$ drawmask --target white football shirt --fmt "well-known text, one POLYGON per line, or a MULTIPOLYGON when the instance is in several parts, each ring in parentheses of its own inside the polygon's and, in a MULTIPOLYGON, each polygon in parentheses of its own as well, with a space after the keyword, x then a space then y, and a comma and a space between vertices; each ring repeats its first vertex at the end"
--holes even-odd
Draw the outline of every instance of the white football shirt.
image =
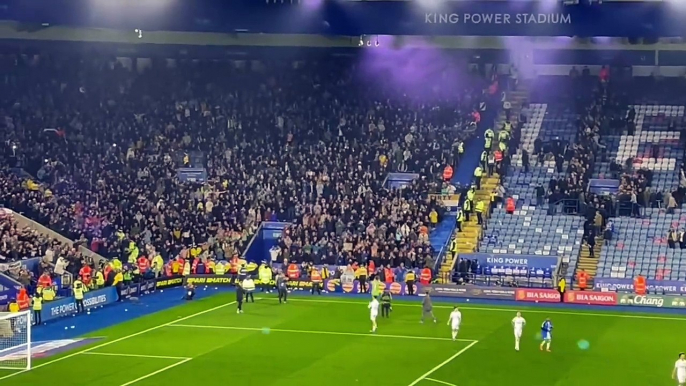
POLYGON ((377 314, 379 309, 379 303, 377 299, 371 299, 373 300, 369 303, 368 308, 369 308, 371 313, 373 314, 377 314))
POLYGON ((450 313, 449 321, 453 328, 457 328, 460 326, 461 322, 461 312, 459 311, 454 311, 450 313))
POLYGON ((686 359, 678 359, 675 364, 675 369, 677 370, 677 374, 681 376, 686 376, 686 359))
POLYGON ((526 322, 524 318, 522 317, 516 317, 514 318, 513 318, 512 322, 514 329, 519 330, 523 329, 523 328, 526 324, 526 322))

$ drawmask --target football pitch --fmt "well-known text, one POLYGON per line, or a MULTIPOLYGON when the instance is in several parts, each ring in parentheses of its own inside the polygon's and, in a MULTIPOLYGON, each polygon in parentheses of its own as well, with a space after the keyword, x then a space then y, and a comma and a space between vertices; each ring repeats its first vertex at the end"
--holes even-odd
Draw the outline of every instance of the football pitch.
POLYGON ((236 314, 234 293, 219 294, 92 333, 106 339, 62 355, 36 360, 31 371, 1 370, 0 385, 38 385, 47 383, 53 386, 204 385, 329 386, 491 386, 496 385, 539 386, 676 385, 669 377, 678 353, 686 350, 686 338, 683 333, 685 318, 673 315, 638 314, 560 309, 498 307, 460 304, 463 319, 458 341, 452 341, 447 321, 452 306, 443 302, 434 306, 438 322, 419 323, 420 309, 419 302, 395 301, 390 319, 380 319, 378 334, 371 334, 366 299, 299 295, 281 306, 271 294, 263 295, 254 303, 246 304, 244 314, 236 314), (538 351, 539 326, 546 317, 551 317, 555 327, 551 353, 538 351), (511 320, 519 309, 527 321, 521 351, 515 352, 511 320), (579 348, 578 341, 590 342, 588 349, 579 348))

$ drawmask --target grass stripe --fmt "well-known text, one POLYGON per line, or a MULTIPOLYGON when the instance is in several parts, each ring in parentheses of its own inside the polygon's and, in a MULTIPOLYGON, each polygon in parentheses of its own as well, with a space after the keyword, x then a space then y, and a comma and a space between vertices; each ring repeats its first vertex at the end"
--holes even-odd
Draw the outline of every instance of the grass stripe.
MULTIPOLYGON (((569 315, 622 318, 633 319, 662 320, 685 321, 686 317, 668 317, 644 315, 626 314, 588 312, 566 311, 558 311, 546 309, 534 309, 526 308, 527 306, 523 304, 523 309, 517 309, 501 307, 494 307, 464 306, 461 302, 459 305, 460 310, 469 310, 503 312, 515 312, 520 311, 530 313, 569 315)), ((298 302, 326 303, 347 304, 361 304, 366 303, 366 300, 359 301, 351 300, 337 300, 315 299, 289 298, 289 302, 293 301, 298 302)), ((409 307, 420 307, 419 303, 414 304, 404 303, 393 303, 394 307, 398 306, 409 307)), ((432 307, 443 309, 451 309, 455 306, 435 305, 432 307)))
MULTIPOLYGON (((359 336, 385 338, 407 339, 424 340, 451 341, 453 340, 450 338, 431 337, 402 335, 392 335, 368 333, 340 332, 330 331, 303 330, 283 329, 269 329, 269 332, 298 333, 309 334, 334 335, 353 336, 359 336)), ((228 330, 251 331, 266 331, 262 328, 224 326, 204 325, 181 324, 171 324, 165 327, 193 328, 202 329, 221 329, 228 330)), ((476 340, 468 339, 455 339, 457 341, 474 343, 476 340)))

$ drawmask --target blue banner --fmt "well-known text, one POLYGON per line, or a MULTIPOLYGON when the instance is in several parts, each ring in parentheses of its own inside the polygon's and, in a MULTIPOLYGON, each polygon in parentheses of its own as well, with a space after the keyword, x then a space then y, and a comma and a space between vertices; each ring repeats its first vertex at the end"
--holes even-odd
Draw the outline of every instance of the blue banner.
POLYGON ((460 254, 460 259, 477 260, 481 268, 486 268, 507 267, 513 269, 555 269, 558 263, 558 257, 550 256, 527 255, 509 254, 468 253, 470 254, 460 254))
MULTIPOLYGON (((41 317, 44 322, 66 316, 70 316, 76 312, 76 305, 74 297, 68 297, 44 303, 41 313, 41 317)), ((84 294, 84 305, 86 309, 113 303, 117 301, 117 296, 115 288, 111 287, 107 287, 102 289, 91 291, 84 294)))
POLYGON ((178 168, 177 171, 177 176, 180 181, 184 182, 201 183, 205 183, 207 180, 207 170, 204 168, 178 168))
POLYGON ((567 6, 561 1, 440 1, 436 2, 398 1, 274 1, 234 0, 228 3, 206 0, 169 2, 153 0, 119 3, 115 7, 108 3, 89 0, 5 0, 0 11, 0 18, 38 24, 63 25, 131 30, 139 28, 149 31, 163 30, 180 31, 273 33, 304 33, 355 36, 364 35, 381 35, 553 36, 622 36, 631 37, 654 36, 683 36, 686 32, 686 23, 682 23, 685 11, 671 2, 608 2, 590 5, 582 1, 580 5, 567 6))
MULTIPOLYGON (((647 291, 653 293, 677 295, 686 294, 686 282, 682 281, 664 280, 655 280, 647 279, 647 291)), ((622 292, 634 292, 634 286, 633 279, 607 278, 594 278, 594 289, 599 290, 604 290, 622 292)))
MULTIPOLYGON (((42 320, 47 321, 74 314, 76 311, 76 303, 74 297, 65 297, 49 302, 45 302, 41 312, 42 320)), ((84 308, 89 309, 114 303, 118 300, 115 287, 107 287, 105 288, 91 291, 84 293, 84 308)), ((123 288, 121 292, 123 298, 137 297, 144 293, 151 292, 156 289, 156 284, 154 280, 138 283, 133 283, 123 288)))

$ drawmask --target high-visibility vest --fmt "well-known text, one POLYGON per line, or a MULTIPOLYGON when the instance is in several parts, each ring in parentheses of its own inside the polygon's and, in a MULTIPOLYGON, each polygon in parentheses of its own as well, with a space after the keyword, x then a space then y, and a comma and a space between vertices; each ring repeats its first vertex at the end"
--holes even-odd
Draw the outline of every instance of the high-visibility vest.
POLYGON ((475 193, 474 191, 470 189, 467 193, 467 200, 472 201, 474 200, 475 193))
POLYGON ((506 207, 506 211, 510 212, 514 212, 515 208, 515 203, 513 198, 508 198, 507 200, 506 207))
POLYGON ((471 201, 469 200, 465 200, 463 203, 463 210, 466 211, 470 211, 471 209, 471 201))
POLYGON ((415 275, 414 271, 410 270, 411 271, 408 271, 405 278, 406 280, 406 282, 411 281, 415 281, 415 275))
POLYGON ((484 209, 485 209, 485 205, 483 201, 478 201, 476 205, 475 210, 477 213, 483 213, 484 209))
POLYGON ((297 265, 292 263, 292 264, 289 265, 287 271, 287 275, 289 279, 298 279, 300 275, 300 271, 297 265))
POLYGON ((73 284, 73 290, 74 296, 76 300, 83 300, 84 296, 84 286, 82 282, 78 280, 76 280, 73 284))
POLYGON ((444 168, 443 175, 444 180, 450 180, 453 176, 453 168, 449 165, 444 168))
POLYGON ((322 280, 321 276, 319 272, 316 268, 313 268, 310 275, 311 275, 311 281, 314 283, 320 283, 322 280))
POLYGON ((393 283, 394 281, 394 277, 393 270, 389 268, 385 268, 384 270, 385 274, 385 283, 393 283))
POLYGON ((507 133, 511 132, 512 126, 512 124, 508 122, 507 121, 504 125, 504 129, 507 133))
POLYGON ((36 311, 41 311, 42 309, 42 298, 39 296, 34 296, 33 299, 32 304, 33 302, 33 310, 36 311))
POLYGON ((490 148, 492 143, 492 141, 490 137, 487 137, 485 140, 485 146, 486 148, 490 148))
POLYGON ((141 273, 146 273, 149 268, 149 263, 148 259, 144 256, 141 256, 138 260, 138 267, 141 273))
POLYGON ((481 167, 479 165, 474 171, 474 176, 478 178, 480 178, 482 176, 483 172, 481 167))
POLYGON ((464 215, 462 210, 459 210, 458 213, 457 217, 457 221, 458 223, 462 223, 464 220, 464 215))
POLYGON ((26 290, 26 289, 22 288, 19 293, 17 297, 17 305, 18 303, 20 309, 25 309, 29 308, 30 304, 30 299, 26 290))
POLYGON ((464 143, 462 142, 461 141, 458 145, 458 152, 459 154, 463 154, 464 152, 464 143))
POLYGON ((259 268, 259 277, 261 282, 266 284, 270 282, 272 278, 272 273, 270 268, 265 265, 264 265, 259 268))
POLYGON ((482 162, 486 162, 488 156, 488 152, 484 151, 483 151, 481 155, 480 161, 482 162))
POLYGON ((585 272, 580 272, 579 275, 579 286, 581 289, 585 289, 587 285, 587 276, 585 272))
POLYGON ((46 275, 42 275, 39 277, 38 284, 44 288, 48 287, 52 285, 52 281, 49 275, 45 274, 46 275))
POLYGON ((646 293, 646 280, 643 276, 639 276, 634 279, 634 289, 636 294, 643 295, 646 293))
POLYGON ((420 278, 420 283, 426 285, 430 284, 432 275, 431 271, 429 268, 425 268, 421 271, 420 278))
POLYGON ((496 150, 494 153, 495 161, 497 162, 501 162, 503 159, 503 154, 500 150, 496 150))
POLYGON ((223 263, 219 261, 215 263, 214 271, 216 275, 224 275, 225 273, 225 267, 223 263))

